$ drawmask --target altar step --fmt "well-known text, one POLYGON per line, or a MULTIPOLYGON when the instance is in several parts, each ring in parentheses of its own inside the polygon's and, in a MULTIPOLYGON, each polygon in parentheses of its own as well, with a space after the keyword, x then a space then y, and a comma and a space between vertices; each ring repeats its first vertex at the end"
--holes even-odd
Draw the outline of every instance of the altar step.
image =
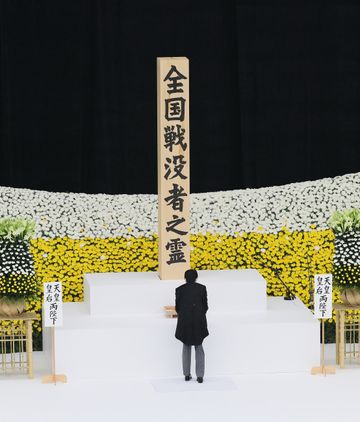
MULTIPOLYGON (((106 315, 111 316, 162 314, 164 305, 173 305, 175 298, 175 288, 184 283, 184 280, 160 280, 156 272, 124 272, 122 273, 106 273, 84 274, 84 282, 85 302, 91 315, 96 316, 106 315)), ((266 281, 257 270, 251 269, 243 270, 204 270, 198 271, 198 282, 206 285, 208 294, 209 306, 213 313, 228 313, 266 310, 266 281)))
MULTIPOLYGON (((107 316, 94 316, 89 314, 89 305, 85 303, 64 303, 64 326, 56 329, 56 344, 57 372, 67 374, 69 379, 139 377, 172 377, 181 376, 181 356, 182 344, 174 337, 176 319, 165 318, 163 314, 157 313, 150 315, 135 314, 107 316)), ((266 300, 266 310, 231 313, 208 312, 209 337, 205 339, 204 346, 206 357, 206 376, 252 373, 307 371, 319 361, 319 324, 300 300, 290 301, 271 297, 266 300)), ((50 351, 49 330, 44 331, 44 349, 50 351)), ((155 290, 148 300, 156 295, 155 290)), ((228 295, 235 295, 232 290, 228 295)))

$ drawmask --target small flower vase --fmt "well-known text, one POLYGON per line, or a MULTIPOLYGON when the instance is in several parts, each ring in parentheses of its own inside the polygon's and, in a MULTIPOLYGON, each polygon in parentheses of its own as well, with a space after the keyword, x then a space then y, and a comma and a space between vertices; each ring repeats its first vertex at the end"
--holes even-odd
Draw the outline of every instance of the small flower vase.
POLYGON ((0 314, 1 316, 10 317, 16 317, 20 315, 25 312, 25 300, 23 297, 15 298, 10 298, 6 296, 0 296, 0 314))
POLYGON ((341 293, 341 300, 342 300, 344 304, 354 306, 360 306, 360 292, 358 289, 354 288, 345 288, 341 293))

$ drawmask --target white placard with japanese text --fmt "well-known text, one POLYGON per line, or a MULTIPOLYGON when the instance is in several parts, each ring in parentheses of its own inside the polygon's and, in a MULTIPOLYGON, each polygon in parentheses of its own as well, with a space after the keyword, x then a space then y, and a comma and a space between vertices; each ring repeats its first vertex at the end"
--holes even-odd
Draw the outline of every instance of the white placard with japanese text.
POLYGON ((332 274, 322 274, 314 276, 314 314, 315 318, 322 319, 332 318, 332 274))
POLYGON ((62 282, 50 282, 48 283, 44 283, 44 323, 45 327, 49 327, 62 326, 63 322, 63 313, 62 290, 62 282))

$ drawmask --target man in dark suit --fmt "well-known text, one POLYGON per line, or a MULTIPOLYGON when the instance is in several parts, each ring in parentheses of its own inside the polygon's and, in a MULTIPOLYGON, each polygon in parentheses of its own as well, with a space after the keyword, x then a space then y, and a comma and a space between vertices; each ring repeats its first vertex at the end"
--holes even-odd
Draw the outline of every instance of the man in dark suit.
POLYGON ((206 315, 208 308, 206 286, 195 282, 198 276, 196 270, 186 270, 185 275, 186 283, 176 288, 175 295, 175 308, 178 315, 177 325, 175 335, 177 339, 183 342, 183 350, 182 354, 183 372, 186 382, 191 379, 190 369, 191 363, 191 347, 195 345, 196 370, 197 382, 203 383, 205 364, 205 357, 202 343, 204 339, 208 334, 206 315))

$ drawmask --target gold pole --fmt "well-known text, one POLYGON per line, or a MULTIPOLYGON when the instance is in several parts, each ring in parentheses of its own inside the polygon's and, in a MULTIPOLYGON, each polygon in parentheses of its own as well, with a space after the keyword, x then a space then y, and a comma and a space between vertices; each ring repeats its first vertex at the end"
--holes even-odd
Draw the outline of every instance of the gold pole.
POLYGON ((29 378, 33 378, 33 371, 32 350, 33 346, 32 341, 32 320, 26 320, 25 325, 26 323, 26 343, 27 361, 28 369, 27 367, 28 376, 29 378))

